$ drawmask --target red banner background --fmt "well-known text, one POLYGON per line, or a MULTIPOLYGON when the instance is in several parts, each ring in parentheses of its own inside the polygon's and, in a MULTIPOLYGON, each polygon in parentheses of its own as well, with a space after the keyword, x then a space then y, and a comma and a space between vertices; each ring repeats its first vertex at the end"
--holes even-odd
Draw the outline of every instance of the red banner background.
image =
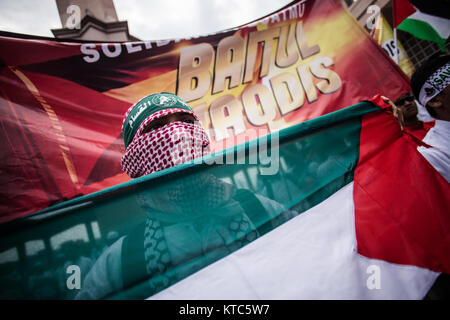
POLYGON ((98 43, 64 42, 48 39, 28 39, 0 33, 0 122, 1 126, 0 187, 0 223, 43 209, 56 203, 127 181, 128 177, 121 170, 119 162, 124 150, 121 132, 122 116, 131 104, 148 94, 161 91, 173 92, 185 98, 199 116, 210 135, 214 151, 246 139, 250 130, 256 129, 257 135, 266 134, 359 102, 379 93, 394 99, 409 90, 408 79, 337 0, 307 1, 297 2, 255 22, 216 34, 192 39, 178 39, 124 43, 98 43), (181 84, 191 83, 201 68, 207 71, 196 79, 196 86, 187 89, 181 84), (223 88, 216 93, 214 87, 220 77, 224 78, 223 88), (192 94, 200 85, 206 88, 203 92, 192 94), (190 62, 184 70, 181 60, 190 62), (219 129, 226 133, 219 138, 219 129))

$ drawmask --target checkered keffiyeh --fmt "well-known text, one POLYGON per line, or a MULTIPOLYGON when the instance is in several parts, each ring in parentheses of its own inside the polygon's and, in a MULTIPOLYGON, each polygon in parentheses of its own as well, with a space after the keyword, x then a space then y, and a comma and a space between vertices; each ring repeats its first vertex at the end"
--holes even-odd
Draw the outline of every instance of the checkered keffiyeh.
MULTIPOLYGON (((181 112, 192 114, 198 122, 197 116, 192 112, 177 108, 159 111, 146 118, 142 123, 132 141, 128 146, 122 158, 121 162, 122 168, 131 178, 135 178, 168 168, 189 161, 207 154, 210 152, 209 145, 209 139, 202 127, 197 123, 192 124, 180 121, 173 122, 165 125, 159 128, 143 134, 142 132, 149 123, 154 120, 172 113, 181 112)), ((129 111, 127 111, 124 118, 126 118, 129 111)))

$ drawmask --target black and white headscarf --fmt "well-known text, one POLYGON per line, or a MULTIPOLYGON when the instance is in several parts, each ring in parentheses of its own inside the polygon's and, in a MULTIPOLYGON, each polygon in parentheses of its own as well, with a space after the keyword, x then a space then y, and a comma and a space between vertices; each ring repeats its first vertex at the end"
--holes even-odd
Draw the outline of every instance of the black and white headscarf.
POLYGON ((433 73, 425 82, 422 86, 419 95, 419 102, 424 106, 426 106, 428 102, 436 96, 441 92, 448 86, 450 85, 450 63, 446 63, 446 64, 433 73))

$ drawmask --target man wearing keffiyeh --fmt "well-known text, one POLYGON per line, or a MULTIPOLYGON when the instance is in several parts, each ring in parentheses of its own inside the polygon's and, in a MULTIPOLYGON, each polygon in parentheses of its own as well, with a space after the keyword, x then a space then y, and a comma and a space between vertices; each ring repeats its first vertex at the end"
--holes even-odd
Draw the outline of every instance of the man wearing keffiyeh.
MULTIPOLYGON (((140 213, 144 215, 131 233, 123 236, 103 252, 87 275, 77 299, 99 299, 114 293, 122 293, 124 298, 137 298, 131 294, 127 294, 137 283, 148 296, 190 274, 195 270, 197 264, 209 264, 224 255, 238 249, 261 235, 257 229, 267 223, 272 223, 272 213, 286 211, 280 204, 245 189, 239 189, 205 170, 199 170, 192 174, 181 172, 179 178, 166 181, 162 180, 150 187, 135 190, 135 194, 140 213), (262 220, 255 220, 247 213, 255 210, 267 213, 262 220), (185 270, 179 267, 183 261, 192 261, 185 270), (177 269, 176 273, 166 272, 177 269)), ((163 92, 146 96, 130 107, 124 116, 122 130, 126 150, 121 160, 122 169, 132 178, 136 178, 169 168, 190 160, 209 154, 209 139, 191 108, 187 104, 174 94, 163 92)), ((280 215, 279 220, 285 219, 284 215, 280 215)))
POLYGON ((174 166, 204 155, 209 154, 209 139, 206 133, 199 123, 199 119, 185 102, 173 94, 164 92, 149 95, 143 98, 129 108, 124 117, 122 127, 124 142, 126 149, 121 161, 123 169, 132 179, 174 166))
POLYGON ((414 95, 436 121, 435 126, 429 130, 423 141, 431 147, 419 146, 418 150, 445 179, 450 183, 450 56, 446 54, 438 54, 429 58, 421 67, 416 70, 411 79, 411 85, 414 95))

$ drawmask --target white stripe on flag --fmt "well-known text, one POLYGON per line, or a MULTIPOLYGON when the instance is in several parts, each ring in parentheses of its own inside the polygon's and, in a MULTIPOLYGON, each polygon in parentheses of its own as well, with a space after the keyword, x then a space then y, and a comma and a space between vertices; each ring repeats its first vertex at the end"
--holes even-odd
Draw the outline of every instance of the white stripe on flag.
POLYGON ((420 299, 425 296, 439 274, 426 269, 411 266, 397 265, 374 259, 370 259, 357 254, 354 224, 353 183, 350 183, 323 202, 289 221, 243 248, 199 271, 155 295, 149 299, 204 299, 208 300, 221 299, 296 299, 420 299))
POLYGON ((413 19, 425 22, 432 26, 439 35, 441 38, 446 39, 450 36, 450 19, 447 19, 432 15, 426 14, 417 10, 417 11, 408 17, 407 19, 413 19))

